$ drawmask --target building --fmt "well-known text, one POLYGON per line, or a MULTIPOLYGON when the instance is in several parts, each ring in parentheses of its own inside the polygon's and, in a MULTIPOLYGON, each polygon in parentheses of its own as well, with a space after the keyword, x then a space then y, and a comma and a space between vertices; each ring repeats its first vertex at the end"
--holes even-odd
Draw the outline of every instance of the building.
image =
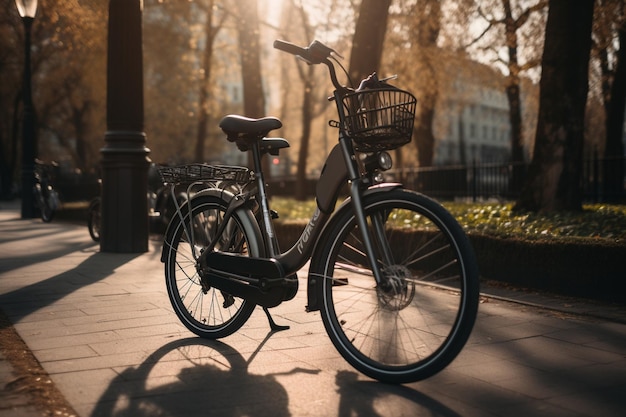
MULTIPOLYGON (((465 58, 454 57, 447 60, 456 63, 447 65, 447 69, 438 73, 439 99, 436 108, 436 117, 433 129, 436 141, 433 165, 446 165, 465 164, 473 162, 502 162, 510 160, 511 148, 511 132, 509 106, 505 90, 505 76, 491 67, 465 58)), ((525 114, 532 114, 529 110, 529 100, 524 99, 536 93, 536 87, 525 81, 522 90, 522 107, 525 114)), ((531 129, 525 132, 527 144, 531 129)), ((529 125, 527 118, 523 115, 525 126, 529 125)))

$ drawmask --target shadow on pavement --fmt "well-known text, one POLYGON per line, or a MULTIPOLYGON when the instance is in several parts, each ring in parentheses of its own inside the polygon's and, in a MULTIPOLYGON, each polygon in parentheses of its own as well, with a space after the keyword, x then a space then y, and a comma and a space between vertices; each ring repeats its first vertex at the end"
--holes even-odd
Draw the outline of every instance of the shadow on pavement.
POLYGON ((189 338, 171 342, 158 349, 136 368, 128 368, 118 375, 110 384, 98 402, 91 417, 120 416, 192 416, 196 415, 225 417, 232 416, 255 416, 260 415, 289 416, 287 391, 272 375, 254 375, 248 373, 248 363, 235 349, 221 342, 196 338, 189 338))
POLYGON ((87 251, 90 247, 95 247, 95 243, 89 240, 63 239, 63 233, 68 232, 67 224, 50 224, 40 225, 36 228, 28 229, 32 225, 26 222, 22 224, 14 223, 9 227, 2 227, 0 239, 0 246, 26 248, 17 255, 13 254, 8 258, 5 252, 0 255, 0 274, 23 267, 60 258, 75 252, 87 251), (41 242, 46 241, 47 246, 41 242))
MULTIPOLYGON (((53 304, 82 287, 90 285, 99 281, 110 275, 119 267, 125 264, 141 254, 112 254, 96 252, 75 267, 59 274, 43 280, 0 295, 0 304, 3 310, 13 323, 17 322, 40 309, 53 304)), ((51 259, 57 256, 64 256, 79 249, 74 247, 50 252, 51 259)), ((21 278, 16 276, 11 279, 21 278)))
MULTIPOLYGON (((163 346, 153 353, 138 366, 125 369, 111 382, 93 410, 91 417, 215 416, 224 417, 235 416, 290 416, 288 390, 275 379, 278 375, 308 374, 320 372, 301 368, 295 368, 287 372, 259 375, 248 373, 248 366, 272 333, 271 332, 247 361, 232 347, 222 342, 197 338, 191 338, 174 341, 163 346)), ((393 415, 394 404, 400 403, 402 409, 418 410, 430 416, 455 417, 460 416, 441 403, 423 394, 405 386, 388 385, 373 381, 359 381, 357 373, 349 371, 339 371, 336 376, 337 388, 333 391, 339 394, 339 409, 328 414, 329 410, 309 409, 307 415, 336 415, 340 417, 393 415), (382 407, 375 406, 378 400, 384 401, 382 407)), ((320 394, 311 389, 309 402, 314 403, 315 396, 320 394)))
POLYGON ((438 401, 426 395, 404 385, 390 385, 372 381, 359 381, 357 373, 350 371, 338 371, 336 378, 340 399, 338 417, 372 417, 396 415, 405 415, 406 410, 410 409, 413 416, 450 417, 461 417, 457 413, 438 401), (377 407, 377 402, 381 404, 377 407))

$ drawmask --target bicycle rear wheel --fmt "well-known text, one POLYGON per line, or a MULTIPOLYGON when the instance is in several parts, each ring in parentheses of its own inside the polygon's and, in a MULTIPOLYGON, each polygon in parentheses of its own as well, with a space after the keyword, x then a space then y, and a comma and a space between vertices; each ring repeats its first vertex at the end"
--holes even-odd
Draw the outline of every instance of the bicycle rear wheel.
POLYGON ((327 332, 336 348, 349 363, 364 374, 384 382, 395 383, 412 382, 426 378, 440 371, 456 357, 468 339, 477 314, 479 287, 477 264, 470 243, 462 229, 450 214, 436 202, 423 195, 400 189, 369 195, 363 200, 368 224, 378 256, 376 260, 383 274, 383 283, 376 285, 354 214, 345 210, 333 224, 325 240, 318 246, 324 249, 313 265, 313 273, 323 276, 321 288, 321 314, 327 332))
MULTIPOLYGON (((175 213, 164 242, 166 286, 171 303, 181 322, 191 331, 201 337, 215 339, 227 336, 238 330, 248 320, 256 305, 249 301, 234 297, 227 293, 203 284, 197 270, 197 258, 213 239, 221 223, 225 221, 224 215, 229 203, 218 197, 209 195, 199 195, 190 200, 191 210, 187 204, 180 208, 182 217, 175 213)), ((250 211, 236 211, 230 219, 214 250, 225 251, 259 257, 263 255, 262 238, 253 216, 250 211)))

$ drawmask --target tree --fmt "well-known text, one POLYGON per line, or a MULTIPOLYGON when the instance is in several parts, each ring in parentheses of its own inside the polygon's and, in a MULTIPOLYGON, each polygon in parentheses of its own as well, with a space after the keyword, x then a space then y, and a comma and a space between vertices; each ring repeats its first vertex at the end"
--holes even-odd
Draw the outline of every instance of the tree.
MULTIPOLYGON (((96 0, 85 0, 80 2, 72 0, 52 4, 51 0, 40 0, 32 31, 32 68, 33 100, 37 113, 37 156, 44 160, 60 160, 77 168, 85 170, 95 167, 98 156, 99 140, 103 133, 105 56, 106 4, 96 0)), ((21 78, 23 67, 23 29, 13 1, 3 0, 2 5, 7 12, 0 21, 0 77, 2 81, 0 89, 0 137, 2 145, 0 160, 5 172, 2 176, 3 189, 8 188, 17 169, 17 165, 21 94, 21 78)))
POLYGON ((179 164, 191 161, 194 157, 196 130, 199 114, 197 107, 200 81, 203 75, 198 71, 201 58, 199 47, 203 26, 199 21, 203 14, 197 2, 182 2, 174 0, 146 0, 143 13, 144 71, 144 86, 145 102, 149 103, 145 108, 145 122, 148 139, 148 146, 151 150, 151 159, 159 163, 179 164))
POLYGON ((217 36, 225 21, 227 14, 223 13, 214 17, 216 6, 215 0, 208 0, 205 6, 205 12, 206 16, 205 29, 204 50, 202 54, 202 61, 199 98, 198 109, 198 124, 194 157, 201 162, 204 161, 206 139, 208 127, 209 115, 209 103, 211 76, 212 72, 214 44, 217 36))
MULTIPOLYGON (((237 2, 236 7, 238 19, 238 37, 242 75, 244 116, 255 118, 263 117, 265 114, 265 102, 261 71, 260 48, 260 36, 258 12, 257 4, 256 0, 244 0, 237 2)), ((267 166, 267 159, 263 159, 265 164, 264 171, 269 173, 269 169, 265 169, 267 166)))
POLYGON ((438 49, 437 44, 441 27, 441 2, 437 0, 422 0, 415 5, 411 14, 414 18, 411 27, 411 52, 417 60, 418 67, 416 71, 419 75, 418 86, 420 105, 416 118, 414 135, 418 151, 418 162, 420 167, 427 167, 432 165, 434 155, 435 139, 433 131, 433 123, 435 116, 435 109, 439 94, 436 72, 437 53, 438 49))
MULTIPOLYGON (((486 29, 472 42, 477 42, 490 31, 500 29, 504 32, 502 37, 506 51, 506 57, 501 57, 499 52, 495 52, 497 59, 507 68, 506 81, 506 94, 509 105, 509 115, 511 131, 511 163, 524 163, 523 129, 520 86, 521 82, 520 78, 522 72, 536 66, 537 62, 531 57, 522 64, 519 59, 520 39, 519 32, 526 27, 532 14, 543 10, 547 4, 547 0, 538 0, 533 4, 512 4, 512 0, 499 0, 494 2, 490 11, 485 10, 481 2, 478 6, 478 13, 487 23, 486 29)), ((521 185, 522 175, 519 169, 514 169, 511 185, 513 190, 518 190, 521 185)), ((499 42, 492 39, 487 49, 496 50, 499 46, 499 42)), ((534 37, 539 37, 537 33, 534 37)))
POLYGON ((518 210, 543 211, 582 210, 582 198, 581 185, 583 138, 585 107, 588 90, 588 69, 591 45, 591 35, 594 0, 581 0, 574 2, 566 0, 550 0, 542 64, 542 74, 540 84, 540 106, 533 158, 522 193, 514 208, 518 210))
POLYGON ((358 84, 361 79, 374 72, 379 70, 387 26, 388 12, 391 0, 362 0, 354 34, 352 49, 350 57, 349 70, 350 77, 353 82, 358 84))
MULTIPOLYGON (((276 55, 281 66, 280 75, 280 88, 281 120, 286 121, 284 132, 289 132, 298 131, 299 142, 293 141, 292 146, 293 151, 297 152, 294 197, 301 200, 308 197, 307 176, 309 172, 318 169, 325 159, 327 147, 327 120, 323 120, 320 124, 315 123, 316 119, 331 108, 327 99, 332 87, 326 69, 316 65, 308 65, 298 60, 294 61, 293 56, 280 52, 276 55)), ((314 4, 295 0, 284 1, 279 32, 281 38, 299 45, 308 45, 313 39, 325 39, 328 33, 332 33, 333 42, 323 41, 340 52, 348 48, 343 46, 352 36, 350 17, 354 16, 343 3, 335 0, 321 1, 314 4), (346 31, 338 32, 338 27, 346 31)), ((323 116, 336 117, 336 113, 323 116)))
MULTIPOLYGON (((296 177, 295 198, 299 200, 305 200, 307 196, 306 178, 307 170, 307 162, 311 133, 311 127, 314 111, 314 98, 313 91, 315 66, 309 65, 305 70, 300 63, 297 68, 300 79, 303 84, 303 90, 301 121, 302 131, 298 155, 296 177)), ((299 17, 293 16, 301 25, 303 33, 305 39, 311 39, 313 35, 313 31, 306 12, 302 6, 291 5, 299 12, 299 17)))
POLYGON ((604 150, 603 182, 604 186, 604 201, 618 202, 623 194, 623 187, 624 167, 623 163, 624 147, 622 140, 626 102, 626 3, 622 0, 599 0, 596 10, 596 23, 594 31, 595 46, 598 51, 602 76, 602 95, 605 112, 605 120, 606 138, 604 150))
POLYGON ((243 0, 237 2, 238 28, 238 34, 242 74, 243 93, 244 105, 244 115, 248 117, 263 117, 265 112, 265 104, 261 71, 260 52, 260 36, 257 0, 243 0))

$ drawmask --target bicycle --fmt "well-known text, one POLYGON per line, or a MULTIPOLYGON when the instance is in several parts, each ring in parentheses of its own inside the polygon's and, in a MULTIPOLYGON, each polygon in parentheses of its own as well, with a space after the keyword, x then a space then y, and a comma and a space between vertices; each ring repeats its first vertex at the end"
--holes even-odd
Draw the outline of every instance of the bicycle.
MULTIPOLYGON (((161 178, 153 165, 151 165, 148 172, 149 179, 149 183, 147 195, 148 209, 148 217, 154 226, 158 227, 162 224, 169 223, 171 212, 174 208, 174 204, 171 202, 166 189, 160 181, 161 178)), ((100 242, 101 218, 101 197, 97 196, 90 200, 87 212, 87 225, 90 236, 94 242, 100 242)), ((188 197, 181 193, 177 193, 176 198, 179 204, 188 197)), ((101 186, 102 180, 98 179, 98 185, 101 186)))
POLYGON ((317 208, 296 243, 286 251, 280 250, 273 224, 275 213, 270 210, 261 161, 266 152, 275 155, 290 145, 284 138, 267 138, 268 133, 283 126, 274 116, 255 119, 234 115, 225 116, 219 124, 230 142, 234 142, 241 151, 251 151, 253 168, 197 164, 159 168, 165 184, 172 186, 208 182, 212 184, 178 207, 165 233, 161 259, 164 264, 167 290, 173 308, 181 322, 196 335, 211 339, 226 337, 242 327, 258 304, 266 313, 273 331, 287 328, 274 323, 268 309, 293 298, 298 290, 297 272, 310 260, 307 282, 307 311, 319 311, 328 337, 345 360, 365 375, 391 384, 422 380, 442 370, 458 355, 469 337, 477 314, 479 290, 477 263, 469 240, 458 223, 440 204, 426 196, 406 189, 400 184, 384 182, 381 174, 392 166, 388 151, 407 144, 411 139, 416 103, 415 96, 371 75, 356 90, 339 84, 334 63, 343 69, 336 52, 316 40, 305 48, 277 39, 273 47, 301 58, 310 65, 325 64, 335 89, 330 100, 335 102, 339 121, 329 123, 339 130, 338 142, 328 156, 316 186, 317 208), (348 185, 349 197, 336 207, 341 188, 348 185))
POLYGON ((60 203, 57 191, 52 187, 52 172, 54 165, 47 165, 38 160, 35 163, 34 175, 35 177, 35 184, 33 188, 34 200, 35 206, 38 208, 41 219, 45 222, 51 222, 60 203))

